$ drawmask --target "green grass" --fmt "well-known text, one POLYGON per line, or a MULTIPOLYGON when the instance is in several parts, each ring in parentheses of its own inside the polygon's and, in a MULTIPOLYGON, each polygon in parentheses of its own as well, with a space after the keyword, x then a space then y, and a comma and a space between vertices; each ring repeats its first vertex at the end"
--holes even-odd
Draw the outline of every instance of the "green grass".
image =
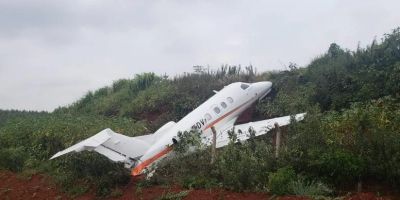
POLYGON ((184 190, 186 191, 174 192, 169 192, 165 193, 161 196, 155 199, 158 200, 180 200, 187 196, 190 192, 190 190, 184 190))

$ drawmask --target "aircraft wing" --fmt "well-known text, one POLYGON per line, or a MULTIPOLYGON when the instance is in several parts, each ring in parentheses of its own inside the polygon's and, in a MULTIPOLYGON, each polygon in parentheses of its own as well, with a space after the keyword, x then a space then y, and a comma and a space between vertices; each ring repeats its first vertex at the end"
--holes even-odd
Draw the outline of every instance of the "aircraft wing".
MULTIPOLYGON (((244 141, 250 138, 249 128, 250 130, 250 128, 255 131, 255 136, 266 134, 268 131, 273 129, 276 122, 280 126, 285 126, 289 124, 290 124, 290 120, 291 116, 283 116, 285 117, 281 117, 270 119, 247 123, 233 126, 233 129, 235 132, 239 141, 244 141)), ((231 129, 223 131, 217 133, 217 142, 216 147, 219 148, 228 145, 230 141, 228 133, 228 131, 229 131, 233 130, 231 129)), ((301 113, 294 116, 296 121, 300 121, 303 120, 305 113, 301 113)))
MULTIPOLYGON (((218 145, 218 138, 222 138, 225 135, 227 135, 228 131, 232 130, 234 126, 234 124, 237 118, 235 118, 228 121, 225 123, 221 123, 221 124, 216 126, 215 128, 217 133, 217 147, 218 145)), ((202 138, 202 143, 206 145, 207 146, 212 145, 212 139, 213 135, 210 127, 207 131, 204 132, 204 136, 202 138)))
POLYGON ((117 162, 124 162, 129 166, 134 164, 133 162, 141 157, 148 149, 152 145, 152 141, 154 141, 154 135, 152 134, 142 136, 134 137, 130 137, 120 134, 116 133, 110 129, 105 129, 95 135, 80 142, 72 146, 53 155, 50 159, 53 159, 68 153, 73 152, 79 152, 85 150, 91 151, 95 151, 105 156, 111 160, 117 162))

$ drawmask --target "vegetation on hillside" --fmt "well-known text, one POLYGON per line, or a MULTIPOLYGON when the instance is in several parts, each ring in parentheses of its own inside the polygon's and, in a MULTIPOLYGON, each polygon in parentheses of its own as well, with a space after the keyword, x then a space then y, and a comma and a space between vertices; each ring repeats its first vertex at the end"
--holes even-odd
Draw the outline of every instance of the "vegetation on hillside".
POLYGON ((266 80, 274 82, 273 89, 263 102, 258 103, 253 114, 253 119, 268 118, 303 112, 308 113, 304 121, 287 126, 286 140, 278 158, 274 156, 274 148, 271 142, 272 134, 237 145, 232 143, 218 152, 216 163, 210 164, 209 150, 204 149, 188 156, 178 154, 179 159, 163 163, 164 167, 159 169, 152 181, 156 183, 178 183, 188 188, 207 187, 222 187, 237 190, 267 191, 278 194, 297 194, 314 196, 332 194, 332 189, 339 189, 345 185, 352 187, 359 181, 371 180, 397 187, 400 183, 400 105, 400 28, 384 36, 380 42, 374 40, 371 45, 351 51, 342 48, 336 44, 331 44, 326 53, 314 59, 308 66, 301 68, 291 63, 286 71, 257 73, 252 66, 223 66, 216 71, 200 66, 195 66, 195 72, 183 74, 173 78, 157 76, 153 73, 140 74, 131 79, 118 80, 111 85, 86 94, 82 99, 65 107, 61 107, 50 113, 43 113, 8 111, 0 111, 0 167, 18 172, 31 171, 49 174, 71 194, 80 194, 94 185, 99 195, 107 195, 117 186, 126 183, 129 178, 129 172, 120 165, 111 162, 98 154, 88 152, 69 155, 49 161, 51 155, 108 127, 130 136, 140 135, 153 132, 166 122, 172 120, 177 121, 196 107, 213 94, 212 90, 219 90, 225 85, 237 81, 252 82, 266 80))
POLYGON ((0 127, 4 125, 8 120, 15 118, 19 118, 24 117, 28 118, 30 117, 34 117, 47 114, 46 112, 27 111, 9 110, 0 110, 0 127))

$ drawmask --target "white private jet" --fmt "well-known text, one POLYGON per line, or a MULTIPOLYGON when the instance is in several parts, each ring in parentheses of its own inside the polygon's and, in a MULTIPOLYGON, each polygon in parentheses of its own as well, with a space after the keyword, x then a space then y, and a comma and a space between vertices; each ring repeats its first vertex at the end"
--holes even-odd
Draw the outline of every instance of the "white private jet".
MULTIPOLYGON (((226 86, 221 91, 213 91, 217 94, 214 95, 178 122, 170 121, 157 130, 155 133, 136 137, 130 137, 114 132, 110 129, 106 129, 89 138, 55 154, 49 159, 53 159, 60 156, 74 151, 79 152, 84 150, 95 151, 105 156, 115 162, 123 162, 127 168, 131 169, 132 176, 140 175, 163 158, 170 154, 173 148, 173 144, 178 142, 178 132, 182 132, 197 129, 201 134, 203 143, 210 145, 213 137, 212 126, 217 131, 216 143, 216 148, 223 147, 229 143, 228 131, 233 129, 238 131, 237 139, 241 141, 247 140, 250 136, 248 133, 250 127, 255 131, 255 135, 258 136, 266 133, 273 128, 274 123, 284 126, 290 123, 290 116, 281 117, 277 118, 237 125, 233 125, 240 114, 258 100, 262 99, 271 91, 272 83, 265 80, 265 82, 248 83, 236 82, 226 86)), ((295 119, 299 121, 303 119, 304 113, 295 115, 295 119)))

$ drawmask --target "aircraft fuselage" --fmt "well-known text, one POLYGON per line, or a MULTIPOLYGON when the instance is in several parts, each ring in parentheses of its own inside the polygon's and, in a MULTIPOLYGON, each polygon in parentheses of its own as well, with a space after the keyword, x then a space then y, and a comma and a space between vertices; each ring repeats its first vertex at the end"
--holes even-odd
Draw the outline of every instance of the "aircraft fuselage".
POLYGON ((140 159, 138 163, 132 170, 132 175, 142 174, 143 170, 170 153, 174 142, 173 139, 177 139, 178 132, 189 131, 193 129, 197 129, 201 132, 203 137, 208 137, 212 134, 211 127, 215 127, 217 130, 222 128, 227 124, 233 124, 241 113, 254 103, 256 101, 267 95, 270 91, 272 86, 272 82, 264 81, 266 82, 247 83, 237 82, 226 86, 198 107, 183 118, 164 133, 160 134, 160 138, 152 145, 140 159))

